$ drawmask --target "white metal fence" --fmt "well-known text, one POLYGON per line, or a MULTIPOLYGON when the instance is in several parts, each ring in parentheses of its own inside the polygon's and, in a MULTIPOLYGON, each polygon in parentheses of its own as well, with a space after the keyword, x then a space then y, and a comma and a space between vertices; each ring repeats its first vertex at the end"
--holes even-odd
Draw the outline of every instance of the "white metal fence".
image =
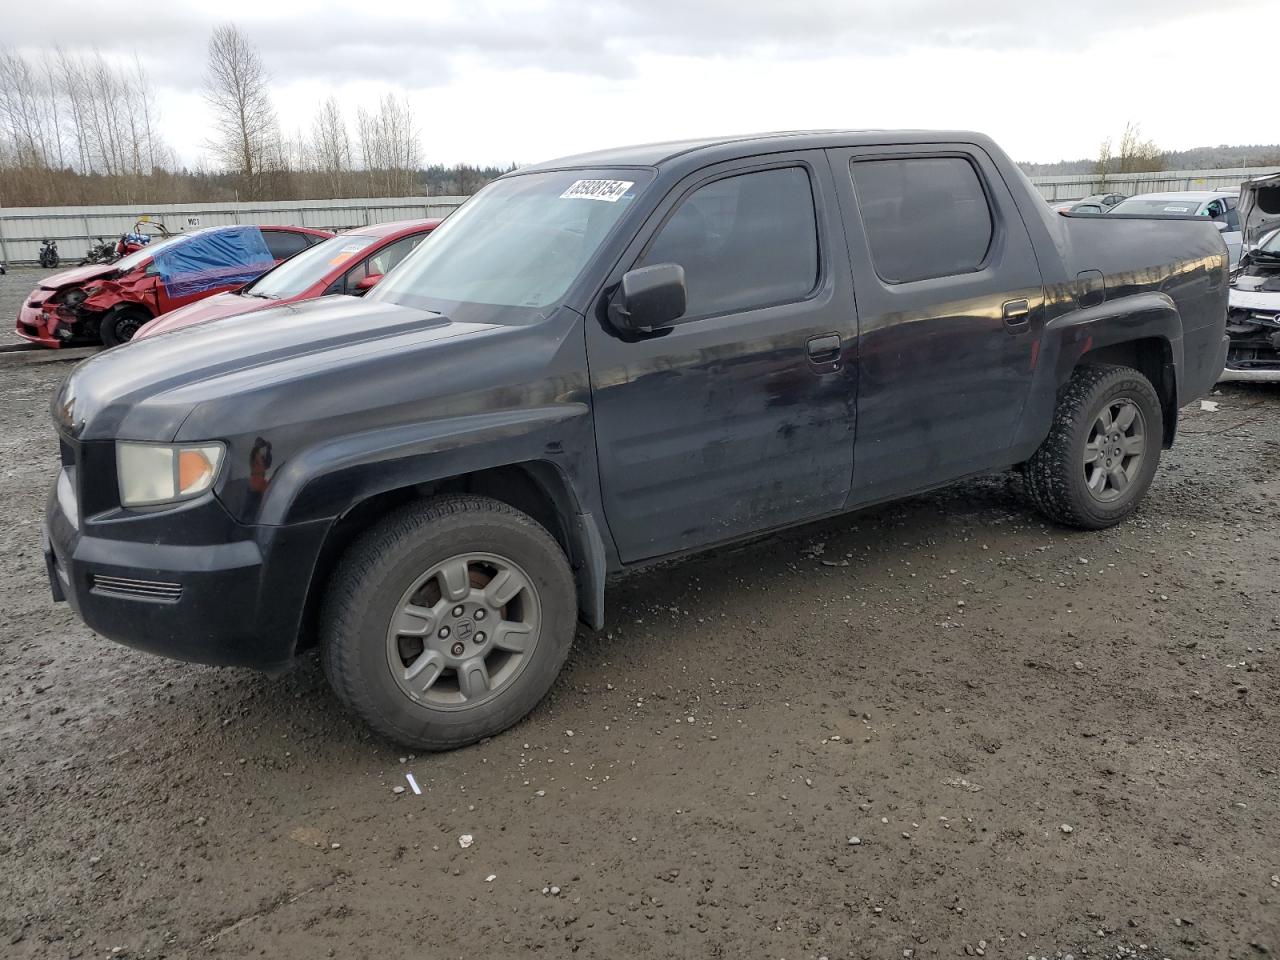
POLYGON ((0 208, 0 263, 36 262, 42 239, 56 240, 63 264, 75 264, 83 257, 91 241, 100 237, 110 239, 129 231, 144 214, 164 224, 170 231, 225 224, 293 225, 338 230, 390 221, 445 216, 467 198, 436 196, 393 198, 363 198, 332 200, 166 204, 147 206, 105 206, 21 208, 0 208))
MULTIPOLYGON (((232 224, 270 224, 304 226, 336 230, 395 220, 445 216, 467 198, 463 197, 362 198, 334 200, 168 204, 145 206, 107 206, 19 208, 0 208, 0 263, 36 262, 42 239, 56 240, 63 263, 77 263, 95 238, 115 238, 128 231, 144 214, 161 222, 172 231, 201 226, 232 224)), ((1115 192, 1127 195, 1175 190, 1236 190, 1243 181, 1280 172, 1280 166, 1110 175, 1104 178, 1088 174, 1031 177, 1033 184, 1047 200, 1071 200, 1095 193, 1115 192)))
POLYGON ((1237 190, 1244 181, 1280 172, 1280 167, 1253 167, 1224 169, 1167 171, 1127 174, 1114 174, 1104 177, 1091 174, 1080 174, 1031 177, 1032 182, 1047 200, 1074 200, 1093 194, 1114 192, 1130 196, 1144 193, 1201 190, 1237 190))

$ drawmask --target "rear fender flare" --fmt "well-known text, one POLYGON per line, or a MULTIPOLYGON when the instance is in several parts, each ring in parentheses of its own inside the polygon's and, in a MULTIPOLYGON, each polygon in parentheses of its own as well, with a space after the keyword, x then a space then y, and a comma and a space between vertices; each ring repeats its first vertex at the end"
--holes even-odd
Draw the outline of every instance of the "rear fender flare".
POLYGON ((1065 384, 1084 355, 1102 348, 1144 339, 1162 339, 1168 344, 1174 373, 1181 368, 1183 360, 1182 325, 1176 305, 1168 295, 1152 291, 1106 301, 1102 304, 1065 313, 1046 324, 1042 349, 1043 360, 1052 363, 1055 387, 1059 388, 1065 384))
POLYGON ((1161 292, 1144 292, 1065 312, 1047 322, 1034 360, 1035 372, 1031 391, 1014 444, 1014 457, 1018 462, 1030 456, 1045 438, 1053 418, 1058 393, 1087 354, 1141 340, 1159 339, 1168 346, 1168 357, 1161 374, 1171 387, 1173 398, 1166 408, 1165 445, 1171 443, 1176 424, 1176 412, 1179 406, 1177 372, 1183 365, 1183 347, 1181 318, 1172 299, 1161 292))

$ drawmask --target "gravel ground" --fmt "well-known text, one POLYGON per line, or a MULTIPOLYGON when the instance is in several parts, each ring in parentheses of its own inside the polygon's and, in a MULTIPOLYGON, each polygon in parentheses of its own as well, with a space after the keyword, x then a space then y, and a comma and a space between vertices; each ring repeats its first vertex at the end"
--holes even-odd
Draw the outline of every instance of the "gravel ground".
MULTIPOLYGON (((613 588, 607 629, 582 637, 554 693, 521 725, 492 741, 447 755, 413 756, 371 737, 336 705, 313 657, 279 679, 158 660, 97 638, 49 598, 38 547, 38 523, 57 457, 46 402, 67 364, 0 365, 0 955, 7 957, 475 956, 726 957, 1259 957, 1280 952, 1280 748, 1277 743, 1280 389, 1224 387, 1216 413, 1192 408, 1138 518, 1114 530, 1089 535, 1046 526, 1029 508, 1015 476, 988 478, 640 575, 613 588), (424 792, 403 791, 411 772, 424 792)), ((9 317, 32 280, 27 270, 0 279, 0 309, 9 317)))

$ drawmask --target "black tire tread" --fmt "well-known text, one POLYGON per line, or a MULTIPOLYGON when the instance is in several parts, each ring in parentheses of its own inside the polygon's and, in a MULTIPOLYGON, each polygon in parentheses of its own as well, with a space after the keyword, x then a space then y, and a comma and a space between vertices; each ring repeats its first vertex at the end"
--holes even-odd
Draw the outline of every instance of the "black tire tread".
MULTIPOLYGON (((562 561, 546 573, 561 581, 561 589, 575 590, 573 576, 562 549, 552 535, 532 518, 502 501, 477 495, 445 495, 411 503, 392 512, 359 537, 344 553, 328 582, 320 613, 321 664, 328 682, 342 705, 365 721, 379 735, 399 743, 430 750, 449 749, 471 743, 496 731, 425 740, 419 732, 401 729, 376 708, 377 697, 361 681, 359 671, 350 668, 357 649, 340 638, 356 635, 360 627, 360 596, 366 584, 373 582, 394 562, 394 549, 438 531, 440 526, 457 520, 484 519, 516 524, 562 561)), ((567 642, 554 670, 558 673, 570 650, 567 642)), ((525 708, 502 726, 510 726, 527 712, 525 708)))
MULTIPOLYGON (((1141 499, 1141 494, 1135 496, 1126 509, 1117 515, 1105 517, 1083 510, 1071 486, 1080 482, 1072 450, 1076 432, 1102 393, 1122 384, 1136 392, 1149 394, 1157 414, 1160 410, 1159 399, 1149 381, 1140 371, 1127 366, 1097 363, 1081 365, 1075 369, 1067 383, 1059 392, 1049 433, 1024 467, 1024 486, 1035 508, 1055 523, 1083 529, 1101 529, 1121 521, 1131 513, 1141 499)), ((1148 455, 1159 458, 1161 424, 1158 420, 1149 426, 1155 444, 1148 455)))
POLYGON ((99 329, 99 336, 105 347, 115 347, 127 342, 115 336, 116 324, 122 319, 128 316, 138 316, 144 324, 154 318, 140 307, 125 307, 110 312, 104 317, 99 329))

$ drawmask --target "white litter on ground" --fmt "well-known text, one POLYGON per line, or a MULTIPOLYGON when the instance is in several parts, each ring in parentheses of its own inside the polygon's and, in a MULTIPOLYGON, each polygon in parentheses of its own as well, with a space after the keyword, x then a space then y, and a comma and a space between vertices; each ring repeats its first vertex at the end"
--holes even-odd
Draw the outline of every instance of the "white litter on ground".
POLYGON ((421 795, 422 792, 414 777, 411 773, 406 774, 406 779, 414 794, 421 795))
POLYGON ((1218 412, 1219 408, 1219 401, 1200 400, 1200 409, 1205 412, 1218 412))
POLYGON ((459 837, 458 841, 461 848, 466 849, 470 847, 473 843, 473 835, 464 834, 459 837))

